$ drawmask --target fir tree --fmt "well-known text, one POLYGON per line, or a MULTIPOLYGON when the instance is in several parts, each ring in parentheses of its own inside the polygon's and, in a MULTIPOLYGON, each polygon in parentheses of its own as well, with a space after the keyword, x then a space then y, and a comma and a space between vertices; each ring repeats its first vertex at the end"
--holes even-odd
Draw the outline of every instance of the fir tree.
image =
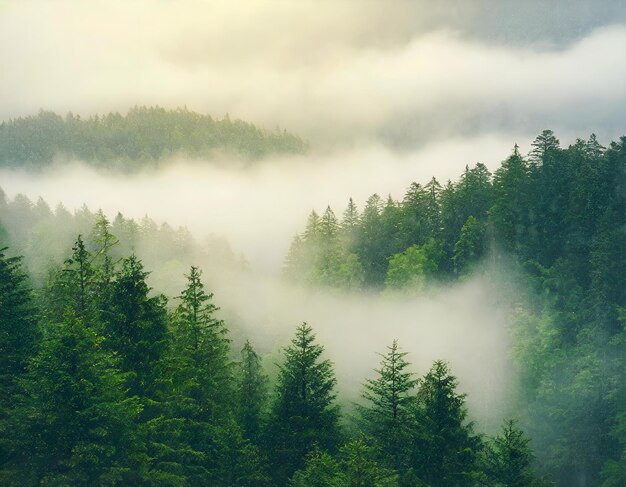
POLYGON ((529 440, 519 428, 514 420, 507 420, 503 423, 501 434, 497 436, 487 445, 486 462, 486 471, 491 485, 511 487, 531 487, 535 481, 532 465, 533 457, 529 444, 529 440))
POLYGON ((15 444, 13 440, 16 434, 15 424, 10 420, 10 416, 23 392, 20 382, 27 369, 27 365, 37 351, 41 334, 38 326, 37 313, 33 303, 32 292, 27 283, 27 277, 23 271, 20 257, 7 257, 6 249, 0 249, 0 439, 0 470, 15 452, 15 444))
POLYGON ((379 454, 391 468, 398 470, 406 467, 408 462, 406 446, 411 432, 412 419, 410 413, 410 405, 414 398, 409 394, 418 381, 413 378, 413 373, 406 370, 409 364, 405 359, 407 352, 401 352, 396 339, 394 340, 387 353, 383 355, 380 368, 376 370, 379 377, 366 381, 363 397, 369 402, 370 406, 361 406, 359 409, 365 432, 378 449, 379 454))
POLYGON ((244 437, 255 443, 259 442, 262 429, 262 421, 268 395, 267 386, 268 379, 262 368, 259 357, 247 339, 241 351, 241 361, 239 364, 237 387, 237 409, 239 422, 243 431, 244 437))
POLYGON ((130 394, 136 394, 143 397, 154 397, 161 371, 161 362, 168 345, 166 312, 164 296, 149 297, 150 289, 146 282, 148 273, 144 271, 141 261, 134 255, 123 261, 121 270, 116 274, 107 303, 103 306, 102 315, 106 347, 120 358, 121 370, 128 373, 130 394))
POLYGON ((111 355, 102 348, 102 340, 93 330, 86 327, 79 318, 69 313, 62 322, 51 328, 31 366, 24 384, 26 394, 16 414, 16 421, 21 424, 21 453, 16 460, 16 470, 11 482, 24 485, 36 484, 51 485, 110 485, 130 480, 141 466, 137 463, 139 450, 134 425, 140 406, 136 399, 127 397, 125 393, 125 379, 111 355))
POLYGON ((433 486, 462 486, 470 483, 475 470, 475 456, 480 446, 480 439, 474 435, 472 423, 466 422, 467 412, 464 404, 466 395, 455 392, 459 381, 449 372, 447 364, 441 361, 436 361, 420 383, 415 408, 415 418, 417 429, 414 446, 414 460, 415 470, 421 480, 433 486))
POLYGON ((321 359, 324 348, 314 343, 315 337, 310 326, 304 323, 297 328, 296 335, 289 346, 284 349, 285 360, 280 366, 275 392, 275 398, 271 408, 269 421, 265 434, 275 481, 282 484, 297 470, 303 467, 306 455, 316 447, 332 452, 336 449, 339 435, 339 408, 334 404, 335 396, 334 388, 336 382, 330 361, 321 359))

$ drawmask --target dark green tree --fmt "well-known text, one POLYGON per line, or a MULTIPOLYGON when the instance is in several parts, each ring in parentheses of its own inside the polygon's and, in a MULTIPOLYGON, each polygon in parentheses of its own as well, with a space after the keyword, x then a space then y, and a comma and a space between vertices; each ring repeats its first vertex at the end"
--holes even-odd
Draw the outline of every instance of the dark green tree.
POLYGON ((160 410, 166 412, 149 423, 150 452, 153 459, 153 476, 158 479, 184 479, 198 485, 218 484, 236 470, 236 452, 246 446, 232 414, 234 386, 232 365, 229 359, 229 343, 225 324, 214 315, 219 309, 211 302, 213 295, 205 292, 200 270, 193 265, 187 277, 187 285, 179 297, 180 302, 173 313, 171 346, 166 360, 167 370, 163 375, 169 386, 159 392, 160 410))
POLYGON ((102 310, 103 330, 106 348, 119 357, 122 371, 127 373, 129 392, 146 398, 155 397, 161 372, 162 360, 168 346, 167 315, 165 307, 166 299, 163 295, 149 296, 150 288, 145 281, 148 275, 141 262, 135 255, 123 260, 121 270, 116 274, 108 300, 104 305, 102 310))
POLYGON ((368 402, 368 406, 360 406, 359 411, 364 430, 372 443, 376 445, 379 456, 390 467, 395 470, 401 470, 408 467, 409 461, 407 447, 412 430, 411 403, 414 399, 411 395, 411 391, 417 383, 412 373, 405 369, 410 365, 404 358, 408 353, 401 351, 395 339, 382 359, 380 368, 376 370, 378 378, 368 380, 365 384, 365 389, 363 396, 368 402))
POLYGON ((339 439, 339 408, 334 402, 336 394, 334 390, 336 382, 331 362, 321 358, 324 348, 314 342, 315 336, 310 326, 304 323, 297 328, 296 335, 289 346, 284 349, 284 361, 280 366, 275 392, 275 396, 270 412, 269 420, 265 434, 273 477, 277 483, 282 484, 297 470, 304 466, 306 455, 316 447, 331 452, 335 452, 339 439))
POLYGON ((72 249, 72 256, 64 262, 64 266, 54 277, 50 287, 48 311, 49 318, 53 320, 60 320, 68 308, 72 309, 79 318, 83 319, 87 326, 94 326, 96 322, 96 295, 95 270, 93 266, 93 255, 88 251, 81 235, 79 235, 72 249))
POLYGON ((261 440, 262 423, 268 397, 268 379, 263 370, 260 362, 260 358, 247 339, 241 351, 241 359, 237 376, 237 407, 238 419, 243 431, 244 437, 257 444, 261 440))
POLYGON ((471 484, 476 468, 475 464, 476 454, 482 442, 473 432, 473 424, 466 421, 465 395, 456 392, 458 381, 449 371, 447 364, 441 361, 436 361, 429 372, 423 377, 418 390, 414 413, 417 425, 415 438, 413 458, 416 473, 421 480, 431 486, 462 486, 471 484))
POLYGON ((110 485, 130 481, 141 466, 134 421, 142 407, 136 398, 128 398, 125 393, 125 378, 118 368, 116 362, 102 346, 102 339, 70 312, 62 322, 50 328, 24 382, 26 393, 17 410, 15 419, 21 427, 20 434, 21 451, 8 484, 25 485, 110 485))
POLYGON ((486 445, 486 451, 485 468, 490 485, 512 487, 530 487, 536 484, 532 465, 533 459, 532 451, 529 445, 530 441, 519 428, 515 420, 506 420, 503 425, 501 433, 486 445))
POLYGON ((37 351, 41 334, 38 325, 37 315, 27 277, 23 271, 21 257, 7 257, 7 248, 0 249, 0 439, 0 470, 7 463, 15 452, 16 444, 11 440, 16 436, 15 426, 10 417, 23 391, 20 382, 26 371, 29 362, 37 351))

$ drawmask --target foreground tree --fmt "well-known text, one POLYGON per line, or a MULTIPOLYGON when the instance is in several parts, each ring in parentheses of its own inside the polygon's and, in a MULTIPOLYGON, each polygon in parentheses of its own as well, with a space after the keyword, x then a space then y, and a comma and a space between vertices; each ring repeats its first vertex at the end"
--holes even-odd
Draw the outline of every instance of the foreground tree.
POLYGON ((417 381, 413 378, 413 374, 405 369, 410 365, 405 359, 407 352, 401 352, 396 339, 382 358, 380 368, 376 370, 379 377, 366 381, 363 397, 369 402, 369 406, 360 406, 359 411, 365 432, 376 447, 379 455, 389 467, 399 471, 408 465, 407 447, 411 433, 412 419, 410 413, 410 405, 413 399, 410 394, 417 381))
POLYGON ((118 368, 116 362, 102 347, 102 340, 75 315, 68 314, 62 322, 50 328, 38 354, 34 359, 24 383, 26 393, 15 413, 15 420, 21 427, 17 441, 21 449, 8 480, 8 484, 25 485, 109 485, 126 481, 137 481, 135 475, 142 465, 138 463, 140 449, 135 436, 134 421, 141 407, 136 398, 128 398, 125 393, 125 378, 118 368))
POLYGON ((36 311, 32 302, 32 293, 27 284, 27 277, 22 270, 21 257, 8 257, 6 253, 7 249, 0 249, 0 439, 0 468, 10 459, 12 447, 10 439, 16 434, 12 429, 8 416, 16 404, 17 400, 21 393, 20 381, 26 371, 28 363, 35 353, 39 344, 40 334, 37 321, 36 311))
POLYGON ((486 447, 486 453, 485 470, 489 480, 489 485, 512 487, 526 487, 534 485, 535 479, 532 467, 533 456, 529 444, 529 440, 519 428, 514 420, 505 420, 501 434, 495 437, 486 447))
POLYGON ((432 486, 461 486, 471 484, 475 469, 475 456, 480 447, 480 438, 474 435, 472 423, 466 423, 467 411, 464 404, 466 395, 455 392, 459 381, 449 372, 447 364, 442 361, 436 361, 422 380, 418 391, 415 409, 415 417, 417 424, 417 432, 415 439, 413 457, 416 473, 421 480, 432 486))
POLYGON ((241 425, 245 437, 254 443, 258 443, 260 439, 263 415, 266 406, 267 396, 267 384, 268 380, 262 368, 259 356, 255 351, 249 341, 246 341, 241 351, 241 360, 238 371, 236 396, 237 398, 237 411, 239 423, 241 425))
POLYGON ((265 434, 275 481, 283 485, 295 471, 303 467, 306 455, 316 447, 331 452, 335 451, 339 438, 339 409, 334 402, 336 395, 334 389, 336 382, 330 361, 321 359, 324 348, 314 343, 315 337, 310 326, 304 323, 297 328, 296 335, 289 346, 284 349, 285 360, 280 367, 275 393, 275 398, 271 408, 269 421, 265 434))
POLYGON ((240 455, 245 455, 245 442, 232 414, 234 388, 231 363, 228 357, 229 343, 224 323, 214 316, 218 309, 211 301, 212 295, 205 292, 200 270, 192 265, 187 278, 187 285, 179 297, 180 302, 172 315, 172 340, 166 363, 165 381, 169 384, 160 394, 163 414, 150 422, 150 441, 154 475, 159 481, 174 482, 188 481, 200 485, 228 484, 228 480, 239 468, 240 455))
POLYGON ((122 261, 122 268, 116 276, 102 311, 105 341, 106 347, 120 358, 120 365, 123 371, 128 373, 129 392, 146 398, 154 397, 161 372, 161 362, 167 347, 167 322, 164 296, 149 296, 150 288, 145 281, 149 273, 144 271, 141 261, 134 255, 122 261))

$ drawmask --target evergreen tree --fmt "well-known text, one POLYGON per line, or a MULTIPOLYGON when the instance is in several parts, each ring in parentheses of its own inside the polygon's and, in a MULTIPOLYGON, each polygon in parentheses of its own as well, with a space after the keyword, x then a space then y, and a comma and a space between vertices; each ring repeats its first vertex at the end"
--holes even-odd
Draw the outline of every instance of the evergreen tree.
POLYGON ((110 485, 134 478, 134 472, 141 468, 138 446, 133 422, 140 410, 138 400, 125 396, 125 379, 111 355, 102 348, 102 341, 92 329, 86 327, 79 318, 69 313, 61 323, 50 328, 24 382, 26 393, 16 412, 16 420, 21 426, 21 451, 15 462, 15 469, 8 480, 17 485, 110 485))
POLYGON ((397 475, 393 470, 383 467, 376 459, 375 449, 369 446, 364 442, 360 440, 356 440, 348 443, 341 448, 339 456, 340 458, 340 472, 338 476, 338 485, 348 487, 395 487, 399 485, 397 475))
POLYGON ((280 366, 275 392, 275 396, 265 434, 274 480, 281 485, 297 470, 303 467, 306 455, 316 447, 332 452, 336 449, 339 437, 339 408, 334 404, 335 396, 334 388, 336 382, 330 361, 321 359, 324 348, 314 343, 315 337, 310 326, 304 323, 297 328, 296 335, 289 346, 284 349, 285 360, 280 366))
POLYGON ((248 439, 254 443, 258 443, 260 439, 262 422, 268 394, 267 387, 268 380, 262 368, 259 357, 247 339, 241 351, 241 361, 239 365, 239 369, 237 387, 237 409, 239 422, 243 431, 244 437, 248 439))
POLYGON ((412 419, 410 413, 410 405, 413 399, 410 393, 417 382, 411 373, 406 370, 409 364, 405 359, 407 352, 401 352, 396 339, 394 340, 387 353, 383 355, 380 368, 376 370, 378 378, 367 380, 363 396, 368 402, 370 406, 361 406, 359 410, 365 431, 371 440, 377 447, 378 453, 388 466, 396 470, 400 470, 407 467, 408 461, 406 448, 411 431, 412 419))
POLYGON ((470 266, 477 262, 483 255, 485 251, 485 227, 473 216, 469 216, 462 228, 459 239, 455 245, 455 252, 453 258, 455 269, 458 274, 465 274, 470 266))
POLYGON ((355 248, 358 237, 358 231, 360 223, 360 216, 357 207, 352 198, 349 198, 348 204, 342 216, 342 220, 340 225, 342 238, 345 248, 352 252, 355 248))
POLYGON ((533 166, 537 166, 542 164, 546 158, 550 157, 553 153, 559 149, 559 140, 554 135, 553 130, 543 130, 542 132, 531 144, 532 149, 529 155, 529 160, 533 166))
POLYGON ((244 442, 231 414, 233 404, 233 389, 232 365, 228 357, 229 343, 224 323, 214 316, 218 309, 211 301, 213 295, 205 293, 200 270, 192 265, 187 278, 187 285, 179 297, 180 303, 174 311, 172 319, 172 338, 167 363, 168 372, 164 374, 170 386, 160 393, 161 407, 166 414, 151 421, 149 427, 151 455, 153 459, 153 475, 157 478, 185 479, 197 484, 212 484, 225 477, 225 470, 232 459, 233 449, 238 451, 244 442), (216 454, 219 450, 223 456, 221 464, 216 454))
POLYGON ((72 256, 66 260, 63 268, 54 278, 50 288, 50 302, 48 308, 49 319, 60 320, 68 308, 72 309, 79 318, 83 319, 86 325, 93 326, 96 322, 96 299, 95 272, 92 264, 93 256, 87 249, 81 235, 79 235, 72 249, 72 256))
POLYGON ((529 444, 529 440, 519 428, 514 420, 506 420, 502 428, 501 434, 497 436, 487 445, 485 470, 489 479, 489 485, 512 487, 529 487, 535 485, 535 479, 532 467, 533 456, 529 444))
POLYGON ((101 292, 107 291, 114 274, 114 261, 111 255, 111 249, 120 243, 117 237, 111 233, 111 225, 109 221, 100 209, 97 214, 92 238, 96 248, 94 252, 94 263, 97 270, 97 276, 101 288, 101 292))
POLYGON ((39 345, 40 335, 37 318, 37 313, 33 303, 32 292, 27 283, 27 277, 23 271, 20 257, 7 257, 7 248, 0 249, 0 470, 6 464, 15 452, 15 446, 13 439, 16 433, 14 424, 10 419, 10 415, 23 391, 20 382, 26 371, 28 363, 36 353, 39 345))
POLYGON ((141 261, 135 255, 123 260, 121 270, 116 274, 108 300, 103 306, 102 315, 106 348, 120 357, 120 366, 123 372, 128 373, 129 394, 147 398, 155 397, 158 381, 161 374, 161 362, 168 345, 166 312, 165 305, 166 299, 163 295, 149 297, 150 289, 146 282, 148 273, 144 271, 141 261))
POLYGON ((307 454, 304 467, 294 473, 293 477, 288 482, 289 487, 335 487, 341 485, 338 478, 340 474, 340 467, 338 462, 329 453, 316 449, 307 454))
POLYGON ((415 411, 415 420, 417 424, 413 455, 413 460, 418 477, 429 485, 436 486, 461 486, 471 484, 475 469, 475 457, 480 445, 480 439, 474 435, 472 423, 466 423, 467 412, 464 405, 465 395, 456 393, 457 380, 449 371, 447 364, 441 361, 436 361, 429 372, 423 377, 418 390, 415 411))

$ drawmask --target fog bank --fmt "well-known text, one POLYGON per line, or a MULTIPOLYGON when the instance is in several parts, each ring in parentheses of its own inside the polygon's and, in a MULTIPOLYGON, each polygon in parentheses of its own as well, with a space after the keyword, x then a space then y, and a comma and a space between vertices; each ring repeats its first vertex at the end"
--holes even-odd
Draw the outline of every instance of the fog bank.
POLYGON ((313 208, 322 212, 329 204, 339 216, 352 196, 361 209, 367 197, 374 193, 401 199, 412 180, 425 184, 434 175, 444 184, 448 179, 457 180, 466 165, 483 162, 494 171, 510 153, 516 138, 510 134, 505 137, 493 135, 470 139, 451 139, 443 143, 434 143, 415 151, 398 152, 379 145, 360 146, 347 150, 314 153, 306 156, 272 157, 247 166, 240 161, 226 159, 212 163, 193 161, 180 157, 163 164, 163 168, 130 175, 100 172, 76 161, 70 164, 63 162, 38 174, 12 170, 0 170, 0 185, 10 198, 21 192, 35 202, 40 195, 53 207, 60 202, 71 211, 85 204, 94 211, 100 207, 112 220, 119 210, 127 217, 139 219, 145 215, 173 226, 186 226, 199 238, 214 234, 226 237, 237 253, 242 252, 256 270, 276 274, 279 270, 293 235, 303 230, 307 216, 313 208))

